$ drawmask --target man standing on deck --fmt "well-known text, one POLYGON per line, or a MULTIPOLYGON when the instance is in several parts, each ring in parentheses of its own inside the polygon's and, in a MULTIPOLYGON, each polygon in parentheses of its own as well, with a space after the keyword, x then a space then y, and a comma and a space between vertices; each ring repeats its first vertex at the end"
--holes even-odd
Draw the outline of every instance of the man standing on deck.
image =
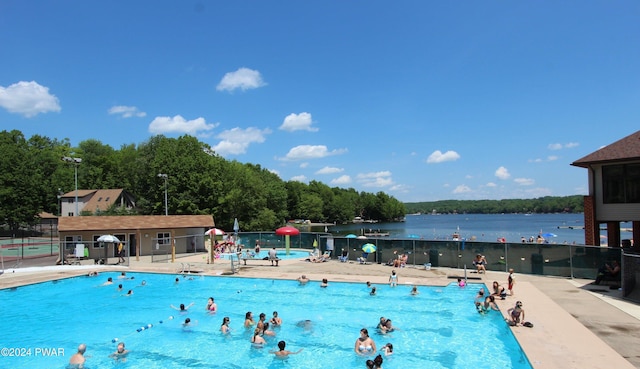
POLYGON ((275 247, 273 247, 273 248, 269 250, 268 255, 270 262, 271 260, 271 265, 274 266, 274 260, 275 262, 275 266, 278 266, 278 261, 279 261, 277 257, 277 252, 275 247))

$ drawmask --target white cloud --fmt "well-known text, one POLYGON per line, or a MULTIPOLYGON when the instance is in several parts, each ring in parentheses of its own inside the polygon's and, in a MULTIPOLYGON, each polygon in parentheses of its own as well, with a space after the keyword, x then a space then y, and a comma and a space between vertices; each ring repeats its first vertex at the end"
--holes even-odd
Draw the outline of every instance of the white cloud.
POLYGON ((439 163, 458 160, 460 156, 457 152, 453 151, 448 151, 444 153, 443 154, 440 150, 436 150, 427 158, 426 162, 429 163, 439 163))
POLYGON ((237 155, 245 153, 250 144, 255 143, 262 143, 267 139, 264 137, 272 132, 268 128, 263 130, 253 127, 242 129, 237 127, 230 130, 224 131, 217 135, 216 137, 222 140, 216 145, 211 148, 222 156, 229 155, 237 155))
POLYGON ((563 144, 559 143, 553 143, 548 145, 548 149, 553 150, 560 150, 564 148, 573 148, 579 146, 579 143, 574 142, 570 142, 570 143, 563 144))
POLYGON ((271 169, 267 170, 271 173, 272 173, 280 177, 280 172, 277 170, 271 169))
POLYGON ((307 168, 309 164, 308 162, 304 162, 302 163, 301 163, 299 167, 302 168, 307 168))
POLYGON ((339 173, 344 171, 345 170, 341 168, 331 167, 325 166, 327 167, 322 168, 314 173, 317 174, 330 174, 339 173))
POLYGON ((393 185, 394 183, 391 177, 392 173, 389 171, 382 171, 378 172, 362 173, 357 175, 357 179, 359 183, 366 187, 385 187, 393 185))
POLYGON ((121 115, 122 118, 139 117, 146 117, 146 112, 140 111, 137 107, 133 106, 113 106, 107 111, 111 115, 121 115))
POLYGON ((299 176, 295 176, 290 179, 291 181, 306 182, 307 180, 306 176, 302 175, 297 175, 299 176))
POLYGON ((463 193, 467 193, 472 191, 468 186, 464 185, 458 185, 452 192, 452 193, 457 194, 463 193))
POLYGON ((333 155, 338 155, 347 152, 347 149, 337 149, 329 152, 325 145, 300 145, 295 147, 291 148, 284 158, 280 158, 279 160, 294 161, 299 160, 316 159, 325 157, 333 155))
POLYGON ((299 130, 304 130, 312 132, 318 131, 318 128, 310 126, 313 124, 311 113, 303 112, 299 114, 293 113, 287 116, 284 120, 282 124, 279 129, 291 132, 299 130))
POLYGON ((239 68, 238 71, 226 73, 216 88, 219 91, 233 91, 237 89, 245 90, 258 88, 267 85, 263 80, 259 71, 246 68, 239 68))
POLYGON ((515 178, 514 181, 515 182, 520 185, 527 186, 533 185, 536 182, 532 179, 528 178, 515 178))
POLYGON ((492 182, 489 182, 484 186, 489 187, 497 187, 497 184, 496 184, 492 182))
POLYGON ((348 175, 343 175, 330 181, 331 184, 336 185, 341 185, 350 184, 352 181, 351 177, 348 175))
POLYGON ((188 121, 179 115, 172 117, 157 117, 149 124, 149 132, 154 134, 177 133, 186 133, 195 136, 204 131, 209 131, 215 128, 219 124, 210 124, 206 123, 205 119, 201 117, 188 121))
POLYGON ((547 156, 546 160, 539 158, 533 159, 529 159, 528 162, 535 163, 541 163, 547 161, 555 161, 559 159, 559 157, 554 155, 549 155, 551 156, 547 156))
POLYGON ((398 184, 394 185, 389 188, 389 191, 393 191, 403 193, 407 193, 411 192, 408 190, 410 190, 409 186, 398 184))
POLYGON ((495 175, 497 177, 500 179, 505 180, 511 177, 506 167, 501 166, 496 170, 495 175))
POLYGON ((41 113, 54 112, 59 112, 61 109, 58 98, 56 96, 49 93, 49 88, 41 85, 34 81, 29 82, 21 81, 5 88, 0 85, 0 106, 10 112, 20 114, 28 118, 33 117, 41 113))

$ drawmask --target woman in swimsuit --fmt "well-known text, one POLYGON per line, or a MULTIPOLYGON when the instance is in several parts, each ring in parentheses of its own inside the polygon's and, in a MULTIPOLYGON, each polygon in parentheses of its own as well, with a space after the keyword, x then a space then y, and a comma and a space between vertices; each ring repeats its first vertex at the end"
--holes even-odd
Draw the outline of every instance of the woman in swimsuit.
POLYGON ((354 350, 358 355, 372 355, 376 353, 376 346, 374 341, 369 337, 367 328, 360 329, 360 337, 355 341, 354 350))
POLYGON ((252 312, 247 312, 245 315, 245 320, 244 325, 247 329, 248 328, 254 325, 255 323, 253 319, 253 315, 252 312))
POLYGON ((217 310, 217 306, 214 301, 214 297, 210 297, 207 304, 206 309, 209 313, 215 313, 217 310))
POLYGON ((263 331, 261 329, 257 328, 255 328, 254 333, 251 339, 251 342, 254 346, 261 347, 265 344, 266 344, 266 342, 262 336, 259 334, 263 331))
POLYGON ((389 279, 390 287, 396 287, 398 282, 398 277, 395 271, 395 269, 390 276, 389 279))
POLYGON ((502 286, 496 281, 494 281, 492 287, 493 287, 493 291, 492 296, 498 296, 502 299, 505 299, 506 297, 506 289, 502 286))
POLYGON ((223 334, 229 333, 230 332, 229 321, 230 323, 230 318, 228 317, 224 317, 221 325, 220 330, 223 334))

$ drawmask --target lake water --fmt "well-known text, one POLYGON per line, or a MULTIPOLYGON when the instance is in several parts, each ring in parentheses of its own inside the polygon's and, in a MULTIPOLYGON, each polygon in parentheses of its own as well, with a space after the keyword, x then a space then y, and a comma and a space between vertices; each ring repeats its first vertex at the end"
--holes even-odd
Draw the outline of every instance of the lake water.
MULTIPOLYGON (((552 233, 557 237, 546 237, 550 243, 569 243, 584 244, 584 214, 579 214, 453 214, 431 215, 406 215, 406 222, 388 223, 368 223, 341 225, 332 227, 328 230, 336 236, 345 235, 351 233, 358 235, 373 232, 388 233, 390 237, 397 238, 409 237, 427 239, 451 239, 453 234, 457 232, 465 239, 470 239, 474 236, 477 241, 494 242, 499 238, 504 237, 507 242, 520 242, 522 236, 528 239, 539 234, 552 233)), ((623 231, 621 235, 622 239, 631 238, 631 233, 623 231)), ((631 228, 631 223, 622 223, 621 228, 631 228)), ((602 243, 606 242, 606 232, 601 232, 602 243)))

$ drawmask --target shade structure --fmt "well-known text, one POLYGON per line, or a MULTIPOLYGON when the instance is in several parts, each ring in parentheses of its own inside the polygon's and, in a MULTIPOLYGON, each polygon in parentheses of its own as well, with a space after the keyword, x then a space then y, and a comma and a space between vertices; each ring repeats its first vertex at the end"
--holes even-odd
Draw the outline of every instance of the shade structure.
POLYGON ((103 235, 98 238, 97 240, 98 242, 113 243, 117 243, 121 241, 116 237, 112 235, 106 234, 108 235, 103 235))
POLYGON ((276 235, 299 235, 300 233, 299 229, 290 226, 287 226, 283 227, 276 229, 276 235))
POLYGON ((557 237, 557 235, 553 233, 544 233, 543 235, 542 233, 542 237, 546 238, 557 237))
POLYGON ((293 235, 298 235, 301 233, 300 232, 297 228, 289 226, 287 226, 276 229, 275 234, 278 235, 285 236, 285 243, 286 255, 289 255, 290 247, 290 236, 293 235))
POLYGON ((217 228, 213 228, 208 230, 205 232, 205 235, 211 236, 214 235, 223 235, 226 233, 222 230, 217 228))
POLYGON ((354 234, 348 234, 344 237, 347 238, 356 238, 358 237, 354 234))
POLYGON ((362 251, 366 253, 372 253, 376 252, 377 248, 374 244, 370 243, 367 243, 362 246, 362 251))

